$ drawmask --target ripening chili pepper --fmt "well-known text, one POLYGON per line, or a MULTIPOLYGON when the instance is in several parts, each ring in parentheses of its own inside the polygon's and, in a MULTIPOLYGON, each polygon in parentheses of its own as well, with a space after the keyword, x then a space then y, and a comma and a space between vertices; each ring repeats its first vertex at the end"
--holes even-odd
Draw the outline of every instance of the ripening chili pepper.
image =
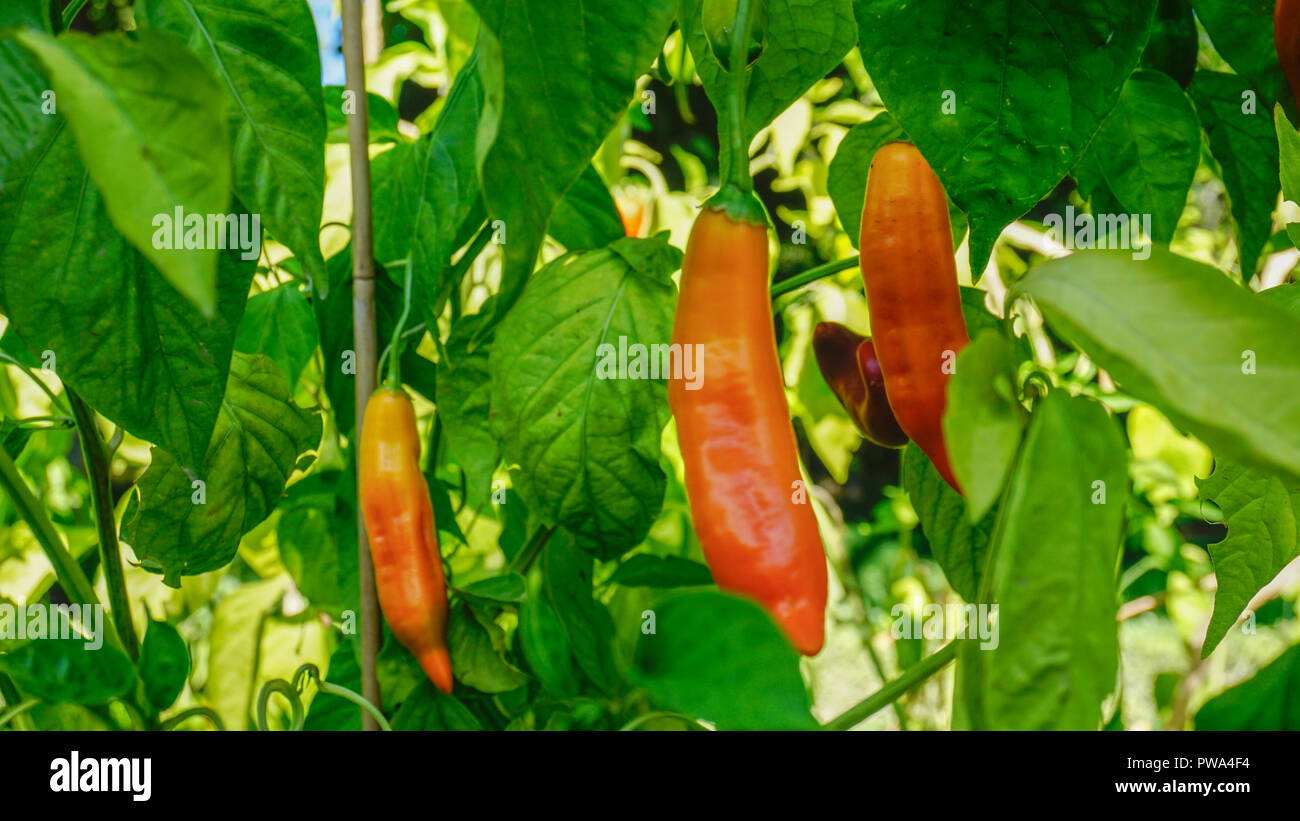
POLYGON ((688 240, 673 331, 674 349, 691 346, 699 357, 701 376, 693 391, 685 378, 669 381, 669 403, 675 417, 693 523, 711 571, 720 587, 755 599, 769 611, 801 654, 815 655, 823 646, 827 580, 825 557, 816 519, 802 479, 775 341, 769 291, 767 225, 735 219, 724 210, 705 207, 697 219, 688 240))
POLYGON ((813 341, 814 351, 821 373, 863 436, 873 443, 889 448, 902 448, 909 439, 899 426, 888 403, 882 374, 872 341, 838 323, 822 322, 815 327, 813 341))
POLYGON ((1279 61, 1293 93, 1298 111, 1300 108, 1300 0, 1278 0, 1275 7, 1274 22, 1275 45, 1279 61))
POLYGON ((413 406, 403 390, 384 387, 372 393, 366 407, 360 449, 360 502, 369 539, 381 609, 397 640, 412 653, 432 682, 443 692, 450 693, 453 687, 451 663, 445 636, 448 610, 445 581, 428 487, 419 466, 420 442, 413 406))
POLYGON ((947 401, 947 388, 957 353, 969 343, 961 307, 947 202, 942 185, 918 150, 908 143, 894 142, 880 148, 870 166, 860 233, 861 269, 866 290, 874 344, 889 402, 901 429, 926 453, 945 480, 955 489, 961 491, 951 469, 940 425, 947 401))

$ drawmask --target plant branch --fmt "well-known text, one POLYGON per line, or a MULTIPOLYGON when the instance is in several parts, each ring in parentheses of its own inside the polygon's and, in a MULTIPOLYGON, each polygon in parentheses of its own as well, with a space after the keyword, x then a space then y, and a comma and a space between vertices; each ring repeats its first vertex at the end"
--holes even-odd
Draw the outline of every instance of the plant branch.
POLYGON ((859 262, 858 256, 819 265, 773 284, 771 290, 771 297, 774 299, 800 289, 813 282, 857 266, 859 262))
MULTIPOLYGON (((355 101, 355 112, 347 118, 353 207, 353 299, 354 347, 356 354, 355 404, 356 433, 353 448, 362 430, 366 403, 376 384, 376 337, 374 295, 374 247, 369 156, 368 101, 365 85, 365 61, 361 7, 358 0, 345 0, 341 5, 346 84, 355 101)), ((374 578, 374 569, 363 517, 357 516, 360 608, 360 628, 363 695, 371 703, 382 704, 377 672, 377 660, 381 635, 381 618, 374 578)), ((377 731, 380 727, 368 713, 363 718, 363 730, 377 731)))
POLYGON ((898 677, 884 686, 874 694, 823 726, 827 730, 848 730, 888 706, 944 668, 955 659, 960 639, 950 642, 936 652, 910 667, 898 677))
POLYGON ((95 413, 75 391, 68 387, 66 391, 76 422, 99 538, 101 566, 105 577, 112 617, 125 649, 133 662, 139 658, 139 642, 135 633, 114 515, 109 459, 95 421, 95 413))

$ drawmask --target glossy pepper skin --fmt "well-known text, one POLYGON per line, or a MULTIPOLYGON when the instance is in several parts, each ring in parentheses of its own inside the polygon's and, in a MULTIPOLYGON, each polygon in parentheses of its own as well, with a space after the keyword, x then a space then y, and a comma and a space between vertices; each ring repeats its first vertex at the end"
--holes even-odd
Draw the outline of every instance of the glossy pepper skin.
POLYGON ((1300 108, 1300 0, 1278 0, 1275 7, 1274 24, 1275 45, 1278 57, 1295 99, 1298 111, 1300 108))
POLYGON ((360 451, 360 501, 375 569, 375 580, 382 611, 397 640, 413 654, 431 681, 446 694, 454 689, 451 663, 445 636, 448 610, 445 582, 429 491, 419 466, 420 440, 412 403, 403 391, 381 388, 371 395, 365 411, 360 451))
POLYGON ((955 489, 961 491, 951 469, 941 429, 951 371, 956 354, 969 343, 961 307, 947 203, 943 187, 916 147, 897 141, 879 149, 869 170, 860 236, 861 268, 867 296, 874 344, 889 401, 901 429, 926 453, 945 480, 955 489))
POLYGON ((889 405, 881 369, 871 340, 838 323, 822 322, 815 327, 813 341, 814 351, 821 373, 863 436, 877 445, 895 449, 904 447, 909 440, 900 427, 889 405))
POLYGON ((675 417, 693 523, 714 578, 721 588, 756 600, 769 611, 800 653, 814 656, 823 646, 827 580, 825 557, 816 519, 802 479, 774 336, 769 291, 767 227, 734 220, 722 210, 705 209, 698 218, 688 239, 673 330, 673 345, 697 346, 701 373, 697 390, 690 390, 687 378, 669 380, 669 403, 675 417))

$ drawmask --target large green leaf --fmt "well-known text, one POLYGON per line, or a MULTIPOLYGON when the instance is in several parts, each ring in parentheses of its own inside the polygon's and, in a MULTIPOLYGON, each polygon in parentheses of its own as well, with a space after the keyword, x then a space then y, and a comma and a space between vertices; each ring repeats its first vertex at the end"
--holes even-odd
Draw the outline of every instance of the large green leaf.
POLYGON ((1151 240, 1167 244, 1172 239, 1201 156, 1201 127, 1191 102, 1174 80, 1160 71, 1137 71, 1127 81, 1116 105, 1089 147, 1085 160, 1099 169, 1109 188, 1128 214, 1151 216, 1151 240))
POLYGON ((469 504, 476 507, 487 498, 495 468, 500 460, 500 448, 491 428, 491 383, 488 347, 472 347, 472 335, 480 323, 463 320, 453 327, 445 345, 446 356, 438 362, 437 401, 439 417, 446 430, 446 444, 466 478, 466 496, 469 504))
POLYGON ((979 523, 994 505, 1011 470, 1026 424, 1026 414, 1017 397, 1014 351, 1012 344, 998 332, 986 330, 979 334, 958 357, 956 370, 948 388, 948 405, 942 421, 944 438, 954 473, 966 495, 971 522, 979 523))
POLYGON ((311 305, 299 289, 291 282, 257 294, 249 299, 236 336, 235 349, 246 354, 264 354, 277 364, 285 374, 291 387, 296 386, 302 371, 318 347, 319 335, 311 305))
MULTIPOLYGON (((805 91, 836 67, 854 45, 853 9, 850 0, 767 0, 767 23, 762 52, 746 71, 749 76, 745 102, 745 122, 740 144, 748 147, 753 137, 798 99, 805 91)), ((732 158, 732 126, 727 115, 731 81, 727 66, 720 65, 711 46, 701 18, 702 0, 680 0, 678 19, 690 47, 701 82, 718 112, 719 136, 723 174, 731 162, 748 163, 748 157, 732 158)))
POLYGON ((1126 392, 1157 407, 1180 427, 1204 441, 1219 455, 1300 478, 1300 363, 1294 355, 1300 336, 1294 316, 1237 286, 1218 270, 1157 248, 1147 261, 1134 260, 1126 251, 1083 251, 1035 268, 1016 288, 1036 301, 1052 327, 1110 373, 1126 392))
POLYGON ((923 533, 930 545, 934 557, 954 591, 968 602, 975 602, 985 563, 987 550, 994 522, 994 514, 987 514, 975 525, 970 525, 966 501, 944 480, 927 456, 912 442, 903 450, 901 470, 902 483, 918 516, 923 533))
POLYGON ((542 566, 546 596, 563 629, 578 665, 592 682, 605 693, 613 693, 615 682, 612 649, 613 630, 608 613, 603 604, 594 600, 592 584, 593 562, 591 555, 576 548, 571 540, 562 534, 553 534, 545 547, 542 558, 542 566))
POLYGON ((46 638, 31 641, 11 652, 0 656, 0 671, 8 673, 25 695, 52 702, 86 704, 104 704, 126 691, 135 679, 135 672, 130 660, 122 651, 106 643, 92 650, 82 638, 46 638))
POLYGON ((543 595, 535 594, 529 596, 520 610, 518 634, 521 650, 530 669, 548 693, 558 699, 572 698, 578 693, 579 682, 568 640, 563 625, 548 598, 543 595))
POLYGON ((485 613, 470 605, 461 604, 454 607, 449 616, 448 642, 455 678, 464 684, 486 693, 506 692, 521 687, 528 678, 506 658, 507 642, 504 631, 485 613))
POLYGON ((1295 697, 1300 690, 1300 647, 1292 647, 1248 680, 1224 692, 1205 703, 1195 717, 1196 730, 1222 731, 1227 730, 1272 731, 1284 730, 1300 731, 1300 698, 1295 697))
POLYGON ((759 607, 751 602, 722 593, 709 591, 683 594, 667 600, 654 609, 653 631, 644 630, 636 650, 635 679, 659 705, 713 722, 722 730, 806 730, 817 728, 811 715, 797 655, 771 618, 759 607))
POLYGON ((964 645, 958 676, 959 725, 975 729, 1096 729, 1100 726, 1102 701, 1115 687, 1118 658, 1115 570, 1128 497, 1126 447, 1117 424, 1098 403, 1054 390, 1035 409, 998 526, 993 587, 998 607, 996 640, 991 648, 972 640, 964 645))
POLYGON ((1243 277, 1248 280, 1253 276, 1259 255, 1271 233, 1272 216, 1279 186, 1279 145, 1270 110, 1256 102, 1247 81, 1238 76, 1198 70, 1188 90, 1209 140, 1210 151, 1218 163, 1237 227, 1237 239, 1243 277))
POLYGON ((393 717, 392 729, 396 731, 470 731, 483 729, 478 719, 457 699, 440 691, 430 684, 426 683, 413 691, 393 717))
POLYGON ((1192 0, 1196 15, 1208 33, 1216 51, 1242 76, 1263 95, 1269 107, 1287 91, 1287 82, 1278 60, 1274 42, 1273 25, 1274 10, 1277 0, 1192 0))
POLYGON ((489 214, 508 231, 498 313, 511 309, 534 266, 552 210, 568 188, 577 180, 631 99, 637 78, 649 69, 663 45, 675 8, 674 0, 645 0, 636 4, 622 0, 472 0, 481 18, 480 48, 491 51, 491 59, 480 56, 477 67, 484 86, 483 125, 479 135, 482 178, 489 214))
MULTIPOLYGON (((1272 473, 1245 466, 1228 458, 1218 457, 1214 474, 1199 483, 1201 497, 1216 502, 1222 510, 1228 530, 1227 538, 1208 547, 1214 566, 1217 583, 1213 612, 1202 647, 1202 656, 1208 656, 1225 636, 1254 595, 1300 554, 1300 534, 1297 523, 1300 518, 1300 481, 1285 481, 1272 473)), ((1284 308, 1294 317, 1300 318, 1300 286, 1289 284, 1260 293, 1259 299, 1284 308)))
POLYGON ((286 380, 277 366, 265 357, 237 354, 232 361, 230 376, 218 423, 200 469, 190 474, 167 452, 154 447, 150 467, 137 483, 138 495, 132 499, 123 518, 122 539, 131 545, 145 568, 162 574, 167 585, 178 586, 181 575, 194 575, 223 567, 235 556, 242 535, 264 520, 273 511, 300 456, 319 443, 321 421, 293 403, 286 380))
POLYGON ((499 425, 507 464, 519 465, 514 484, 530 510, 552 524, 560 524, 576 534, 584 545, 608 557, 625 552, 643 541, 662 504, 665 481, 659 462, 661 432, 667 421, 666 374, 649 370, 649 347, 670 342, 674 289, 669 275, 680 266, 680 253, 663 239, 645 240, 624 238, 601 250, 565 255, 536 274, 515 309, 497 329, 491 357, 493 418, 499 425), (611 363, 621 349, 628 351, 628 373, 606 373, 601 366, 611 363), (639 360, 646 373, 637 372, 634 344, 647 347, 639 360))
POLYGON ((245 208, 262 215, 266 228, 301 259, 304 268, 324 296, 328 281, 318 239, 324 192, 324 147, 326 128, 320 81, 321 72, 316 30, 308 4, 281 0, 150 0, 136 4, 137 17, 180 38, 219 82, 228 113, 230 141, 233 152, 233 187, 245 208))
POLYGON ((190 657, 186 641, 173 626, 165 622, 150 620, 142 643, 140 659, 138 664, 139 676, 144 685, 146 704, 155 711, 162 711, 171 705, 181 693, 190 671, 190 657))
POLYGON ((550 218, 548 233, 570 251, 600 248, 624 236, 625 232, 618 210, 608 189, 594 166, 588 166, 576 182, 570 187, 556 207, 550 218))
POLYGON ((970 269, 982 272, 995 239, 1007 223, 1024 215, 1073 168, 1115 102, 1146 42, 1157 0, 1042 0, 1027 6, 1019 0, 935 0, 900 4, 897 0, 854 0, 864 62, 884 102, 921 150, 957 205, 971 217, 970 269))
POLYGON ((376 158, 374 165, 375 251, 377 260, 401 276, 404 269, 394 264, 407 259, 412 266, 417 300, 435 313, 439 311, 446 287, 441 277, 457 228, 457 187, 459 183, 453 159, 443 144, 432 135, 427 135, 415 144, 400 144, 376 158))
POLYGON ((92 179, 104 196, 105 208, 114 225, 163 275, 169 283, 210 318, 216 310, 217 248, 156 242, 156 236, 169 232, 156 221, 161 216, 173 221, 179 208, 187 221, 227 213, 231 204, 231 163, 225 104, 219 88, 201 62, 170 34, 147 30, 126 34, 110 34, 92 37, 72 31, 57 38, 30 30, 14 35, 41 62, 92 179))
POLYGON ((56 372, 102 414, 135 435, 165 449, 187 467, 200 464, 215 425, 225 385, 234 338, 254 269, 233 250, 220 254, 217 312, 207 321, 111 226, 101 195, 82 166, 70 133, 63 127, 52 135, 22 192, 13 233, 0 255, 0 299, 26 347, 40 354, 53 353, 56 372))

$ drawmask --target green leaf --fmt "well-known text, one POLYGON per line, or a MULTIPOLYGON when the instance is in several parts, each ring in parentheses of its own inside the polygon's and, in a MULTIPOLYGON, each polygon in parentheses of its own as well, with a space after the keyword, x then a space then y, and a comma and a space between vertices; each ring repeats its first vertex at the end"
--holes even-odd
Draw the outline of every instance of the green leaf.
POLYGON ((1115 570, 1128 493, 1126 444, 1116 423, 1098 403, 1057 390, 1048 394, 1035 409, 999 522, 994 592, 998 606, 995 646, 986 648, 978 641, 967 642, 959 666, 957 700, 971 729, 1092 730, 1101 727, 1101 702, 1115 688, 1118 659, 1115 570))
POLYGON ((17 200, 14 230, 0 257, 0 299, 24 344, 38 354, 52 353, 57 374, 98 411, 136 436, 168 450, 186 467, 201 463, 219 413, 235 335, 254 269, 234 251, 220 253, 216 314, 207 321, 111 226, 101 195, 82 166, 69 130, 59 127, 43 150, 17 200))
MULTIPOLYGON (((395 143, 403 139, 398 130, 398 112, 386 98, 372 92, 367 92, 367 107, 369 118, 369 142, 373 144, 390 142, 395 143)), ((341 86, 325 86, 323 90, 327 127, 327 135, 326 142, 332 144, 348 144, 348 118, 352 115, 344 113, 344 105, 343 95, 346 89, 341 86)))
POLYGON ((226 108, 233 159, 233 190, 248 210, 261 214, 267 230, 295 253, 322 297, 327 294, 328 280, 318 240, 325 186, 324 151, 326 120, 322 104, 321 71, 317 33, 310 8, 304 3, 279 0, 148 0, 144 8, 148 24, 178 36, 219 81, 226 108))
POLYGON ((1175 81, 1163 73, 1152 71, 1137 71, 1128 79, 1116 104, 1089 147, 1085 161, 1095 165, 1127 214, 1150 215, 1151 241, 1167 244, 1172 240, 1201 156, 1201 127, 1194 107, 1175 81))
POLYGON ((975 602, 986 559, 986 554, 994 523, 994 514, 988 514, 976 525, 970 525, 966 500, 947 484, 927 456, 913 443, 909 443, 903 453, 901 469, 902 483, 920 520, 922 531, 930 545, 935 561, 940 565, 952 589, 967 602, 975 602))
POLYGON ((1288 86, 1278 60, 1273 37, 1275 0, 1192 0, 1196 15, 1208 33, 1215 49, 1235 70, 1263 95, 1267 105, 1271 105, 1286 93, 1288 86))
POLYGON ((270 290, 256 294, 249 299, 235 341, 235 349, 246 354, 264 354, 279 366, 285 375, 290 386, 296 386, 302 371, 314 353, 320 341, 314 314, 310 303, 294 284, 283 284, 270 290))
POLYGON ((1219 455, 1300 478, 1300 364, 1294 356, 1297 335, 1295 318, 1237 286, 1218 270, 1155 247, 1149 260, 1135 260, 1125 251, 1082 251, 1037 267, 1020 282, 1015 292, 1033 297, 1053 329, 1108 371, 1126 392, 1158 408, 1177 425, 1206 443, 1219 455))
MULTIPOLYGON (((850 0, 767 0, 767 26, 762 53, 748 68, 744 131, 740 143, 748 147, 752 138, 792 104, 806 91, 835 68, 854 45, 853 9, 850 0)), ((719 141, 722 154, 722 168, 727 168, 730 161, 733 129, 726 114, 731 82, 726 67, 720 65, 714 55, 702 19, 701 0, 681 0, 678 19, 690 48, 700 80, 718 113, 719 141)))
POLYGON ((162 273, 164 278, 208 318, 216 312, 217 248, 158 247, 154 237, 167 232, 154 221, 161 215, 173 219, 178 208, 187 219, 227 213, 231 203, 230 143, 222 94, 203 64, 176 39, 162 32, 142 30, 127 34, 106 34, 94 38, 74 31, 56 38, 28 30, 14 36, 41 62, 89 172, 104 197, 105 208, 115 227, 162 273))
POLYGON ((985 330, 959 354, 955 373, 948 387, 948 403, 943 420, 943 433, 953 470, 966 494, 970 523, 979 523, 994 505, 1011 470, 1027 421, 1027 416, 1017 397, 1016 366, 1012 344, 998 332, 985 330))
POLYGON ((50 8, 50 0, 9 0, 0 12, 0 29, 11 26, 23 26, 48 32, 52 31, 50 8))
POLYGON ((1141 59, 1141 68, 1160 71, 1175 80, 1183 89, 1191 82, 1196 67, 1199 41, 1194 12, 1188 0, 1159 0, 1154 27, 1141 59))
POLYGON ((547 693, 558 699, 572 698, 578 693, 579 683, 571 651, 564 627, 547 598, 542 595, 530 595, 525 601, 519 615, 518 634, 523 655, 530 669, 540 682, 547 693))
POLYGON ((1279 186, 1278 137, 1267 108, 1259 108, 1249 84, 1242 77, 1198 70, 1188 90, 1209 140, 1210 151, 1218 163, 1237 227, 1237 237, 1243 277, 1248 280, 1253 276, 1259 255, 1271 233, 1272 215, 1279 186))
MULTIPOLYGON (((1284 200, 1300 206, 1300 132, 1291 124, 1282 107, 1278 105, 1275 109, 1275 130, 1279 138, 1280 158, 1280 179, 1284 200)), ((1285 227, 1293 245, 1300 247, 1300 222, 1290 222, 1285 227)))
POLYGON ((570 251, 600 248, 626 235, 616 206, 608 189, 593 165, 588 167, 568 190, 551 215, 547 233, 570 251))
POLYGON ((190 669, 190 658, 187 644, 176 628, 165 622, 151 620, 145 633, 138 666, 139 676, 144 685, 146 703, 154 712, 159 712, 171 706, 184 688, 190 669))
POLYGON ((1220 694, 1204 704, 1195 716, 1196 730, 1214 731, 1237 730, 1255 731, 1300 730, 1300 701, 1295 695, 1300 689, 1300 646, 1291 648, 1248 680, 1220 694))
POLYGON ((1208 656, 1234 625, 1254 595, 1300 554, 1300 540, 1297 533, 1297 518, 1300 513, 1300 482, 1286 482, 1274 475, 1245 467, 1220 457, 1213 475, 1199 482, 1201 497, 1216 502, 1223 511, 1228 537, 1208 547, 1218 584, 1214 599, 1214 609, 1202 647, 1202 657, 1208 656))
POLYGON ((623 0, 471 0, 481 19, 479 52, 488 49, 489 57, 480 53, 477 66, 484 93, 479 141, 483 188, 490 214, 508 229, 498 312, 504 314, 515 302, 535 264, 551 213, 565 191, 578 179, 630 101, 638 78, 650 68, 663 44, 676 9, 675 0, 647 0, 631 4, 623 0))
POLYGON ((400 284, 405 272, 398 261, 409 259, 413 269, 416 305, 426 305, 430 313, 438 314, 450 288, 442 277, 457 228, 457 190, 458 180, 454 161, 443 144, 430 133, 414 144, 402 143, 377 157, 373 165, 375 212, 375 254, 380 263, 392 269, 400 284))
POLYGON ((643 632, 635 658, 636 680, 658 705, 709 721, 726 730, 816 730, 800 671, 798 656, 770 617, 754 603, 715 591, 684 593, 666 600, 655 609, 654 632, 643 632))
POLYGON ((439 417, 445 428, 445 444, 466 476, 467 501, 475 508, 487 498, 495 469, 500 461, 500 448, 492 430, 491 405, 491 383, 488 347, 471 348, 471 325, 464 318, 452 329, 445 346, 446 356, 438 362, 436 398, 439 417))
POLYGON ((356 514, 350 500, 355 492, 355 472, 347 471, 340 474, 325 474, 340 485, 351 483, 341 492, 331 485, 308 492, 307 487, 313 477, 297 482, 290 488, 277 525, 277 541, 281 559, 299 590, 313 606, 340 620, 345 611, 359 609, 357 596, 358 562, 356 535, 356 514))
POLYGON ((279 612, 286 585, 282 576, 269 580, 244 583, 214 606, 209 639, 208 677, 204 683, 203 696, 218 714, 227 729, 247 729, 250 723, 258 682, 261 677, 263 636, 273 615, 279 612))
POLYGON ((460 595, 475 599, 485 604, 519 604, 525 600, 527 589, 524 577, 518 573, 508 573, 504 575, 491 577, 477 581, 459 590, 460 595))
POLYGON ((622 239, 601 250, 565 255, 537 273, 516 307, 498 327, 490 360, 493 417, 499 427, 507 464, 518 465, 513 484, 530 511, 575 533, 584 547, 615 557, 641 543, 659 511, 666 481, 659 463, 661 432, 668 419, 665 376, 650 371, 652 344, 665 348, 670 340, 674 291, 670 276, 680 265, 680 253, 661 239, 622 239), (627 371, 616 370, 621 350, 628 350, 627 371), (633 345, 642 345, 642 356, 636 357, 633 345))
POLYGON ((394 731, 471 731, 484 729, 478 719, 457 699, 440 691, 427 682, 411 693, 393 718, 391 725, 394 731))
MULTIPOLYGON (((876 151, 889 142, 909 140, 890 112, 881 112, 870 121, 854 126, 839 143, 827 173, 827 189, 843 227, 855 247, 859 245, 859 238, 868 172, 876 151)), ((949 216, 954 239, 954 248, 960 245, 965 236, 968 225, 966 215, 949 200, 949 216)))
POLYGON ((593 561, 590 555, 577 549, 565 534, 557 532, 551 536, 544 549, 541 561, 546 595, 560 622, 579 666, 591 681, 605 693, 613 693, 615 676, 612 651, 612 626, 605 606, 593 599, 592 584, 593 561))
POLYGON ((970 261, 972 270, 982 272, 996 238, 1006 224, 1022 216, 1051 191, 1075 165, 1117 99, 1123 84, 1139 61, 1157 0, 1051 0, 1026 10, 1018 0, 935 0, 925 3, 900 3, 895 0, 854 0, 863 60, 881 97, 931 165, 953 201, 971 217, 970 261))
POLYGON ((507 643, 504 631, 493 621, 465 603, 452 608, 449 621, 448 641, 455 677, 464 684, 486 693, 498 693, 512 690, 526 683, 527 677, 505 658, 507 643))
POLYGON ((669 588, 712 584, 713 580, 708 568, 701 563, 675 556, 659 556, 645 553, 632 556, 622 562, 609 581, 613 583, 631 587, 669 588))
POLYGON ((104 704, 125 692, 135 680, 135 670, 127 656, 115 647, 105 643, 92 650, 84 638, 63 639, 45 638, 31 641, 11 652, 0 656, 0 670, 8 674, 25 695, 52 702, 94 705, 104 704))
POLYGON ((137 483, 138 495, 131 500, 123 517, 122 539, 130 544, 146 569, 163 574, 165 584, 178 587, 181 575, 195 575, 224 567, 235 556, 242 535, 264 520, 276 506, 300 455, 318 445, 321 430, 319 419, 294 404, 280 369, 263 356, 235 355, 222 412, 201 468, 191 477, 168 452, 153 447, 151 465, 137 483), (202 481, 202 496, 194 483, 202 481))

